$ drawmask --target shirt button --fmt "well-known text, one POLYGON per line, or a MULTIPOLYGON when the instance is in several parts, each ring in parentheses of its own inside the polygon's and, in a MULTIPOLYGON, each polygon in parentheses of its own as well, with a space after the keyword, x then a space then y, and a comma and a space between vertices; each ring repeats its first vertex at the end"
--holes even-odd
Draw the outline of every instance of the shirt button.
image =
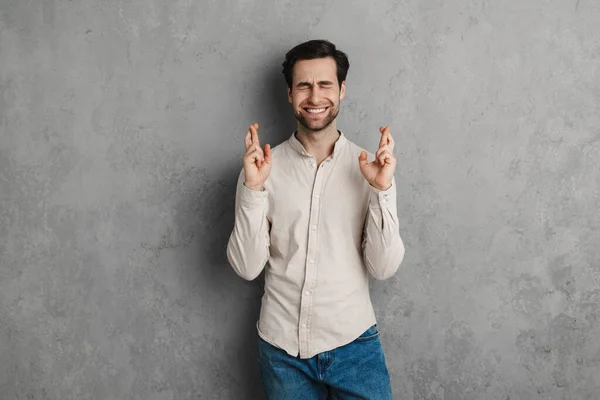
POLYGON ((307 291, 305 293, 306 296, 310 295, 310 293, 311 292, 307 291))
POLYGON ((302 323, 302 327, 305 328, 308 326, 304 323, 303 325, 302 323))
POLYGON ((315 225, 314 226, 313 224, 312 229, 314 232, 317 228, 317 226, 315 225))
POLYGON ((310 258, 309 261, 309 263, 313 264, 314 263, 314 259, 312 258, 310 258))

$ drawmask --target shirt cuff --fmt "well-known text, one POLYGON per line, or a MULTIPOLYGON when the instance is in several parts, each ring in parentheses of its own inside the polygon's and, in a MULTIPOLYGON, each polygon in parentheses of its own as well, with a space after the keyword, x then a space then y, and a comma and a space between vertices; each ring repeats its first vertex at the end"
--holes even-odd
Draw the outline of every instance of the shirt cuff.
POLYGON ((268 197, 268 190, 264 189, 260 191, 250 189, 242 183, 241 185, 242 187, 240 193, 240 200, 241 204, 249 206, 261 206, 266 204, 268 197))
POLYGON ((369 184, 370 188, 370 200, 369 204, 376 207, 385 208, 389 207, 390 204, 395 206, 396 200, 396 186, 395 181, 396 180, 392 179, 392 184, 388 189, 384 190, 380 190, 376 188, 369 184))

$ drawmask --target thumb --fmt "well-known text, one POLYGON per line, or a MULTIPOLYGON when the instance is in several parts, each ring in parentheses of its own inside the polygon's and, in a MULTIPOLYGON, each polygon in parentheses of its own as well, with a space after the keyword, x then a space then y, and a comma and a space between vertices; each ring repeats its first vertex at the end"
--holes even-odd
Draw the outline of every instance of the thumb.
POLYGON ((368 165, 367 154, 367 152, 363 150, 360 154, 358 159, 359 161, 359 165, 362 167, 368 165))
POLYGON ((266 144, 264 149, 265 161, 266 163, 270 164, 271 162, 272 157, 271 156, 271 148, 269 144, 266 144))

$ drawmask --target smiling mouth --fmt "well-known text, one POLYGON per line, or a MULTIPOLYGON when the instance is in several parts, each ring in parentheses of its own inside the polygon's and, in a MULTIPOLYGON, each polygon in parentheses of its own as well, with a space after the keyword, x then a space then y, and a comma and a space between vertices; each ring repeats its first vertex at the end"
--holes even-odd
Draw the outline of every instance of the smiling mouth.
POLYGON ((305 111, 312 115, 316 115, 324 113, 328 108, 329 107, 323 107, 319 108, 304 108, 305 111))

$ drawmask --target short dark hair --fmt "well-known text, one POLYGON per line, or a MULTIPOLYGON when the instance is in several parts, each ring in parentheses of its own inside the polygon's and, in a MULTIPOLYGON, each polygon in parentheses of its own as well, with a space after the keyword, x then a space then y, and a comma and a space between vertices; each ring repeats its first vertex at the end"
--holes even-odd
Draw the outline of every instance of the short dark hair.
POLYGON ((326 40, 311 40, 296 46, 287 52, 285 60, 282 65, 284 67, 282 72, 285 78, 288 88, 292 88, 293 76, 293 68, 296 62, 300 60, 309 60, 313 59, 331 57, 335 60, 337 67, 337 75, 338 83, 341 87, 342 82, 346 80, 347 73, 349 68, 349 63, 347 54, 337 49, 334 44, 326 40))

